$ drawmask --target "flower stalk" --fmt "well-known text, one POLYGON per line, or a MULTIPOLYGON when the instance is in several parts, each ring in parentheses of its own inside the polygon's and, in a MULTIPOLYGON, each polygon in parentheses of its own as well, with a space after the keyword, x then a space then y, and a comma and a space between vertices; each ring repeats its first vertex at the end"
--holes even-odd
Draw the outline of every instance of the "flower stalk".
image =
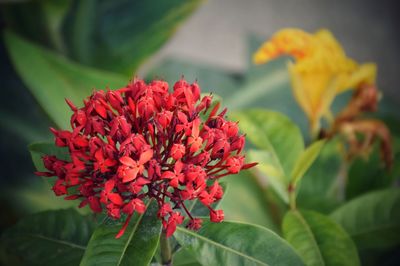
POLYGON ((172 264, 172 254, 170 242, 164 231, 161 233, 160 240, 161 258, 161 262, 163 266, 171 266, 172 264))

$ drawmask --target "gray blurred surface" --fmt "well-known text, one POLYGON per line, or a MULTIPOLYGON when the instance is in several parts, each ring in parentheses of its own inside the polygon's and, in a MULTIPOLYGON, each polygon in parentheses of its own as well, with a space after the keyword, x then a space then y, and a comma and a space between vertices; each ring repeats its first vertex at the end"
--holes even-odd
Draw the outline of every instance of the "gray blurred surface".
POLYGON ((156 63, 166 57, 173 56, 218 66, 235 71, 242 71, 246 66, 246 37, 250 33, 255 33, 266 38, 278 30, 285 27, 297 27, 313 32, 320 28, 325 27, 331 30, 344 47, 348 55, 360 62, 375 61, 379 66, 378 83, 386 97, 394 97, 400 101, 400 92, 398 88, 400 54, 399 11, 395 1, 326 1, 310 0, 304 1, 292 0, 209 0, 182 26, 174 37, 151 61, 149 65, 156 63))

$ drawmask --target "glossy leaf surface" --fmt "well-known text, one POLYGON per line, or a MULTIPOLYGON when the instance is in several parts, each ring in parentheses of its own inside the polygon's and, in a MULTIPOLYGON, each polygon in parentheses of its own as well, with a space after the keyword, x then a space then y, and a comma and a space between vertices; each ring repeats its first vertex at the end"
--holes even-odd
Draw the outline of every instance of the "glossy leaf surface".
POLYGON ((72 209, 65 210, 48 211, 31 215, 24 218, 13 227, 7 230, 2 236, 1 240, 9 253, 16 255, 22 260, 24 265, 46 265, 50 266, 57 265, 63 266, 78 265, 84 253, 90 237, 95 227, 94 220, 88 216, 82 216, 72 209))
POLYGON ((354 240, 359 250, 370 249, 382 249, 392 247, 400 243, 400 190, 393 188, 369 193, 354 199, 345 204, 336 210, 331 214, 331 218, 343 226, 343 227, 354 240))
POLYGON ((135 214, 125 232, 121 238, 117 239, 115 237, 121 228, 122 224, 106 225, 106 224, 99 226, 93 234, 91 238, 81 263, 80 266, 97 265, 148 265, 155 253, 159 241, 161 230, 161 221, 157 218, 156 213, 158 209, 157 205, 155 201, 151 201, 147 206, 146 212, 142 215, 135 214))
POLYGON ((287 242, 271 231, 265 228, 258 226, 233 222, 213 223, 206 221, 198 232, 193 232, 181 227, 178 228, 174 235, 180 244, 195 256, 196 259, 203 265, 272 265, 276 266, 283 265, 303 265, 301 259, 290 246, 287 242))
POLYGON ((324 215, 311 211, 304 211, 300 212, 296 210, 294 211, 289 211, 286 215, 283 222, 283 231, 285 239, 294 247, 303 259, 306 265, 332 265, 355 266, 360 264, 356 248, 354 244, 343 228, 324 215))

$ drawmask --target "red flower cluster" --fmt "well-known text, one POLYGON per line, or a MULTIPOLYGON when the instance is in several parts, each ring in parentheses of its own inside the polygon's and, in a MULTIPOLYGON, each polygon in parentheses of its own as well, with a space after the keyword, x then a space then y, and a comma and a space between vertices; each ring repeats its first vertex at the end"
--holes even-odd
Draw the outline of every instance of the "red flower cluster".
POLYGON ((43 162, 49 172, 37 172, 42 176, 58 176, 53 189, 57 196, 66 195, 67 200, 82 198, 81 207, 87 205, 96 213, 106 209, 109 217, 119 219, 124 212, 128 217, 117 237, 122 235, 134 212, 143 213, 147 209, 143 199, 155 199, 159 205, 158 217, 162 220, 167 236, 172 236, 178 224, 183 224, 185 212, 190 219, 186 227, 196 230, 201 227, 202 219, 192 217, 184 201, 197 199, 209 209, 211 222, 221 222, 224 218, 223 210, 214 210, 211 205, 220 200, 223 195, 223 190, 217 179, 250 167, 255 164, 244 164, 244 157, 241 153, 245 140, 238 132, 237 123, 224 120, 226 109, 217 114, 219 105, 211 106, 212 96, 200 97, 200 87, 195 83, 189 84, 184 80, 180 80, 174 85, 172 94, 168 90, 168 83, 156 80, 148 84, 141 80, 136 80, 126 87, 113 91, 96 91, 84 101, 84 107, 78 108, 67 99, 67 102, 73 112, 71 119, 72 131, 68 131, 51 129, 55 136, 55 145, 69 148, 70 161, 62 160, 50 155, 43 156, 43 162), (201 116, 205 117, 202 122, 201 116))

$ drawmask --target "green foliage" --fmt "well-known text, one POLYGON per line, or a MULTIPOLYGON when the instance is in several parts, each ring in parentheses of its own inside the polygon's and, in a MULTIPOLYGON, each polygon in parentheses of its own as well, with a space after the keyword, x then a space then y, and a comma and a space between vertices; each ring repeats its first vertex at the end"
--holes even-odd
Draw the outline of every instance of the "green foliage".
POLYGON ((341 145, 340 140, 336 138, 326 142, 319 155, 302 179, 297 191, 297 203, 300 208, 311 209, 327 214, 337 207, 340 202, 336 196, 337 175, 338 176, 342 161, 340 149, 341 149, 341 145))
POLYGON ((70 13, 78 15, 67 17, 64 25, 66 38, 72 58, 80 62, 105 69, 124 73, 131 76, 144 60, 153 54, 169 39, 176 29, 200 4, 201 0, 185 0, 159 1, 154 0, 148 1, 129 1, 125 0, 119 1, 89 0, 91 1, 75 1, 70 13))
POLYGON ((90 240, 80 265, 82 266, 91 265, 148 265, 150 262, 156 250, 158 244, 161 231, 161 221, 157 218, 156 213, 158 209, 156 201, 152 201, 147 204, 147 209, 145 213, 141 215, 135 214, 121 239, 114 239, 121 228, 121 224, 111 225, 102 225, 97 228, 93 234, 90 240))
POLYGON ((393 165, 391 169, 388 169, 386 165, 382 162, 378 145, 374 146, 369 158, 356 158, 350 166, 348 176, 349 174, 349 181, 346 187, 346 197, 350 199, 354 198, 370 191, 390 187, 395 180, 400 176, 400 140, 398 136, 394 136, 392 148, 393 148, 393 165))
POLYGON ((291 265, 303 265, 301 259, 287 243, 277 235, 270 230, 257 226, 246 224, 231 222, 213 223, 206 221, 198 232, 193 232, 181 227, 178 228, 174 235, 178 242, 191 253, 202 265, 291 265), (244 243, 251 243, 250 245, 244 243))
POLYGON ((259 150, 250 150, 248 154, 251 161, 259 162, 257 167, 259 171, 271 185, 285 202, 289 202, 288 188, 289 184, 294 187, 304 175, 317 157, 324 144, 324 141, 317 142, 304 150, 304 142, 299 128, 288 118, 280 113, 259 109, 252 109, 244 111, 233 112, 232 117, 240 121, 239 126, 243 132, 245 132, 248 138, 259 150))
MULTIPOLYGON (((217 224, 206 221, 198 233, 179 227, 170 242, 174 244, 174 265, 359 265, 358 251, 364 265, 385 265, 396 260, 396 250, 400 245, 400 191, 392 187, 400 173, 398 136, 394 136, 395 166, 389 171, 382 166, 376 146, 368 160, 358 159, 349 164, 348 180, 341 188, 338 180, 343 177, 342 153, 344 147, 339 139, 311 142, 302 135, 306 127, 305 117, 292 96, 287 65, 289 58, 283 58, 262 66, 250 65, 244 73, 232 73, 223 69, 171 59, 147 73, 150 78, 162 78, 172 84, 182 76, 191 81, 197 80, 203 91, 217 93, 219 102, 236 112, 228 113, 230 120, 240 120, 239 126, 249 141, 247 161, 260 163, 256 169, 223 178, 228 186, 219 208, 225 210, 226 218, 255 224, 228 222, 217 224), (297 206, 315 211, 298 211, 292 203, 291 210, 283 215, 297 194, 297 206), (281 224, 285 240, 278 236, 281 224)), ((2 6, 2 17, 6 26, 3 37, 12 64, 26 86, 46 113, 59 128, 69 128, 70 109, 63 99, 68 98, 78 106, 95 89, 114 89, 124 86, 142 63, 164 44, 182 21, 203 1, 199 0, 145 1, 66 0, 58 1, 42 0, 2 6)), ((3 233, 0 245, 0 262, 6 265, 129 265, 158 264, 157 250, 162 229, 160 220, 156 216, 157 202, 150 202, 144 215, 134 215, 124 235, 119 239, 114 238, 122 226, 121 222, 103 223, 95 229, 95 218, 83 215, 88 209, 79 210, 81 214, 71 209, 45 212, 26 217, 13 227, 3 233)), ((77 206, 77 201, 64 201, 50 193, 51 177, 48 181, 10 192, 4 189, 3 197, 15 205, 22 204, 28 212, 77 206)), ((38 140, 44 134, 39 122, 26 121, 17 113, 5 110, 0 117, 9 132, 18 134, 26 141, 38 140)), ((40 171, 45 171, 41 158, 45 153, 69 160, 66 148, 59 148, 51 143, 33 143, 29 148, 35 167, 40 171)), ((195 216, 208 216, 208 209, 196 201, 186 205, 195 216)), ((249 61, 254 50, 259 47, 261 40, 253 37, 249 41, 249 61)), ((335 100, 334 112, 348 100, 350 93, 335 100)), ((398 135, 398 122, 395 118, 390 125, 398 135)), ((395 105, 389 113, 397 110, 395 105)), ((31 106, 22 106, 31 111, 31 106)), ((23 88, 22 83, 15 86, 23 88)))
POLYGON ((20 75, 24 82, 46 112, 60 128, 69 128, 69 123, 71 112, 68 106, 65 102, 66 97, 79 106, 85 98, 91 93, 93 89, 118 88, 123 86, 129 81, 119 75, 93 69, 76 64, 61 56, 46 50, 25 40, 10 32, 6 32, 4 36, 8 50, 15 68, 20 75))
POLYGON ((6 248, 7 254, 16 256, 22 263, 22 265, 47 265, 51 266, 56 265, 78 265, 85 251, 87 244, 95 226, 94 220, 88 216, 79 215, 75 210, 69 209, 67 210, 47 211, 26 217, 20 221, 13 227, 4 232, 1 238, 1 242, 6 248))
POLYGON ((343 226, 343 227, 353 239, 359 250, 366 250, 375 249, 377 250, 390 248, 400 244, 400 190, 392 188, 368 193, 352 200, 340 207, 331 214, 331 218, 343 226))
POLYGON ((311 166, 314 162, 322 149, 325 142, 324 140, 320 140, 313 143, 307 148, 306 148, 297 160, 292 170, 291 177, 291 183, 295 186, 300 180, 311 166))
POLYGON ((229 188, 222 198, 219 208, 224 210, 227 219, 236 221, 247 222, 263 226, 268 228, 278 233, 280 227, 275 224, 274 217, 274 213, 270 211, 271 207, 266 199, 267 194, 261 186, 257 183, 256 178, 250 171, 243 171, 236 175, 228 176, 224 179, 229 188))
POLYGON ((344 265, 353 266, 360 265, 356 247, 345 231, 337 224, 324 215, 311 211, 288 211, 283 222, 283 231, 285 239, 292 244, 302 258, 306 265, 328 265, 344 265))
POLYGON ((135 73, 140 64, 154 53, 171 37, 178 27, 200 4, 201 0, 146 1, 133 1, 121 0, 115 1, 93 0, 84 1, 74 0, 52 1, 46 0, 16 5, 8 5, 3 12, 6 24, 12 29, 34 41, 47 46, 60 53, 67 55, 77 62, 103 69, 124 73, 128 77, 135 73))

